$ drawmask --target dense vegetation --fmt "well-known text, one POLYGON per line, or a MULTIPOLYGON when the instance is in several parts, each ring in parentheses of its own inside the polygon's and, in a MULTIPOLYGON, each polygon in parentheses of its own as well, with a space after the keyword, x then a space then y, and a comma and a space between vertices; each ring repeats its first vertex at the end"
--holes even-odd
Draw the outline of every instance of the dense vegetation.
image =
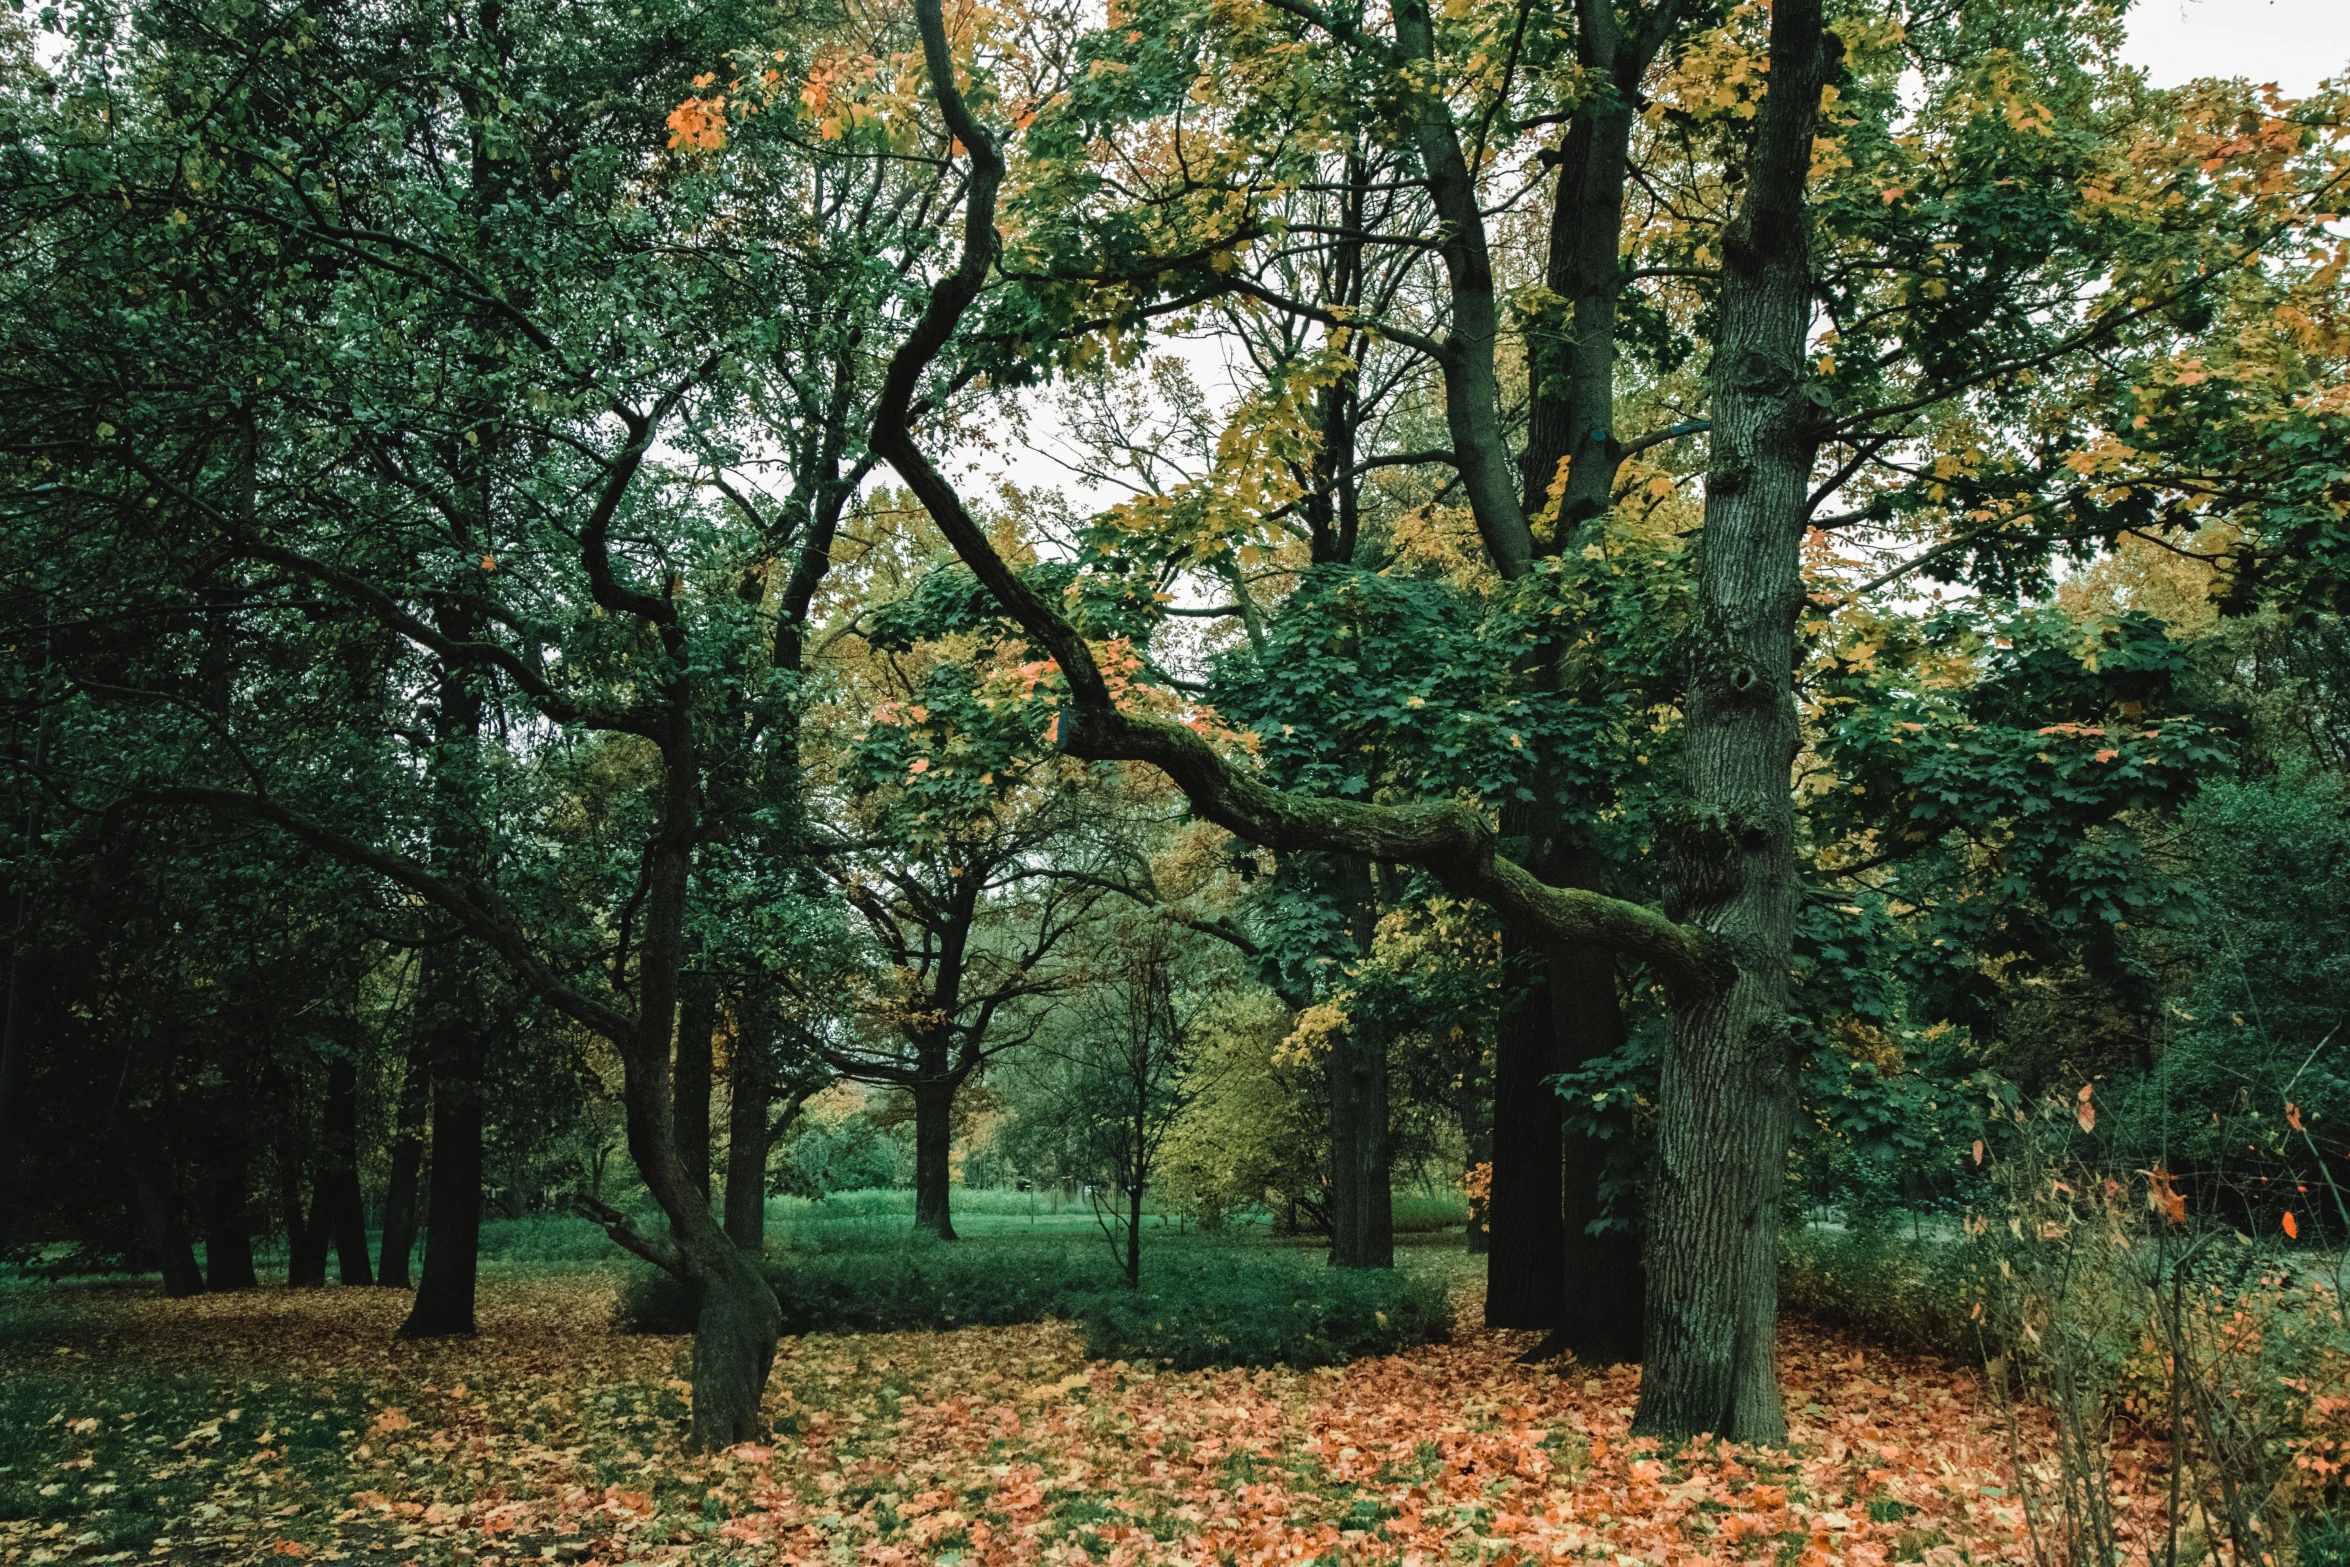
MULTIPOLYGON (((26 1277, 155 1272, 170 1296, 321 1284, 413 1286, 403 1337, 472 1333, 485 1224, 581 1214, 635 1259, 638 1324, 691 1329, 692 1443, 756 1442, 782 1336, 1071 1319, 1098 1357, 1179 1367, 1335 1363, 1444 1337, 1443 1292, 1396 1252, 1424 1235, 1483 1254, 1483 1319, 1590 1367, 1638 1360, 1642 1436, 1780 1442, 1779 1295, 1868 1331, 1992 1360, 2030 1397, 2156 1409, 2133 1344, 2168 1344, 2170 1419, 2201 1431, 2206 1542, 2252 1560, 2334 1394, 2246 1410, 2193 1296, 2310 1325, 2350 1229, 2350 526, 2345 103, 2220 81, 2159 90, 2121 63, 2114 6, 1545 0, 1079 8, 553 2, 317 8, 250 0, 137 0, 0 21, 0 629, 9 951, 0 1099, 0 1259, 26 1277), (906 1214, 843 1245, 774 1217, 900 1190, 906 1214), (1057 1239, 1008 1239, 957 1214, 1050 1199, 1057 1239), (2045 1269, 2056 1242, 2105 1282, 2045 1269)), ((2089 1420, 2064 1448, 2068 1550, 2117 1538, 2082 1486, 2112 1469, 2089 1420)))

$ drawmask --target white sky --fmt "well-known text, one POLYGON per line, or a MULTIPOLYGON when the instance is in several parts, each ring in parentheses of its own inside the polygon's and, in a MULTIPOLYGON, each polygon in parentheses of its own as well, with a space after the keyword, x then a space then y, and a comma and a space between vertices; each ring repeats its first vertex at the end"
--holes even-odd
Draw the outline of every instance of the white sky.
POLYGON ((2146 69, 2156 86, 2174 86, 2197 77, 2245 77, 2256 83, 2274 82, 2289 95, 2306 94, 2324 79, 2350 73, 2350 0, 2142 0, 2129 12, 2127 58, 2146 69))

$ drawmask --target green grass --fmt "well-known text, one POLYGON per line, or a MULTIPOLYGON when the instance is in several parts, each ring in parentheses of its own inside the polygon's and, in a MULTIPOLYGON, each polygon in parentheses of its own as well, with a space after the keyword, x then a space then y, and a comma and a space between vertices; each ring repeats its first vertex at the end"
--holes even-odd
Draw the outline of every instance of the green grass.
MULTIPOLYGON (((1145 1233, 1143 1288, 1129 1292, 1105 1243, 1078 1232, 978 1235, 949 1244, 892 1228, 855 1246, 853 1231, 828 1230, 822 1247, 803 1245, 771 1257, 766 1266, 790 1334, 939 1330, 1063 1319, 1080 1324, 1093 1358, 1155 1361, 1183 1370, 1215 1365, 1329 1365, 1440 1339, 1448 1329, 1450 1286, 1474 1262, 1464 1254, 1407 1254, 1396 1271, 1362 1272, 1330 1269, 1318 1254, 1241 1239, 1145 1233)), ((634 1272, 622 1296, 622 1320, 640 1331, 682 1333, 692 1326, 692 1296, 684 1286, 648 1269, 634 1272)))

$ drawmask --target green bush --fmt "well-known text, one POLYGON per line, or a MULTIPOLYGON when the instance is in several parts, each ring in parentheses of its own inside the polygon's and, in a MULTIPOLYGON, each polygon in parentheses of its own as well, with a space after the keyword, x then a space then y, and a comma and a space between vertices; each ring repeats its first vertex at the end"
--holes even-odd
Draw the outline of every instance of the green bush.
POLYGON ((1339 1271, 1292 1256, 1235 1256, 1228 1264, 1162 1269, 1138 1291, 1115 1289, 1082 1296, 1072 1302, 1090 1358, 1150 1361, 1179 1371, 1218 1366, 1329 1366, 1444 1339, 1450 1324, 1449 1298, 1441 1279, 1417 1271, 1339 1271))
MULTIPOLYGON (((1106 1246, 1005 1237, 953 1243, 900 1241, 863 1250, 800 1251, 768 1261, 764 1270, 779 1299, 786 1334, 950 1329, 1064 1319, 1081 1324, 1090 1356, 1103 1359, 1150 1360, 1182 1370, 1215 1365, 1326 1365, 1442 1339, 1449 1321, 1448 1291, 1442 1279, 1423 1271, 1351 1272, 1328 1269, 1317 1257, 1228 1246, 1188 1246, 1153 1260, 1146 1250, 1144 1289, 1123 1289, 1106 1246)), ((691 1292, 666 1275, 639 1270, 623 1290, 622 1324, 640 1332, 690 1332, 694 1313, 691 1292)))
POLYGON ((1985 1294, 1970 1272, 1981 1260, 1956 1237, 1905 1237, 1878 1229, 1847 1231, 1817 1227, 1790 1228, 1781 1232, 1781 1300, 1788 1309, 1825 1325, 1840 1327, 1897 1347, 1923 1349, 1960 1358, 1976 1358, 1981 1344, 1972 1308, 1985 1294))
MULTIPOLYGON (((901 1331, 1008 1325, 1068 1315, 1064 1303, 1075 1294, 1112 1286, 1117 1275, 1106 1248, 1012 1239, 949 1243, 902 1238, 865 1249, 798 1250, 766 1261, 763 1270, 782 1307, 784 1333, 901 1331)), ((690 1332, 694 1305, 686 1287, 665 1274, 641 1271, 632 1276, 621 1302, 624 1324, 638 1331, 690 1332)))

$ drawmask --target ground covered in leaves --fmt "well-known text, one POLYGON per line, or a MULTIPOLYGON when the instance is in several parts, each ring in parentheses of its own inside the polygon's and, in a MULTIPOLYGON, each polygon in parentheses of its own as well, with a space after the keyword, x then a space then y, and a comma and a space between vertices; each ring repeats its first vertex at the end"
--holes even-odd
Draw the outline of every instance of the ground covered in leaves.
POLYGON ((1637 1373, 1515 1365, 1527 1337, 1464 1328, 1455 1342, 1334 1370, 1173 1373, 1084 1361, 1075 1333, 1062 1325, 787 1339, 770 1389, 775 1442, 710 1458, 684 1454, 684 1341, 614 1331, 614 1279, 591 1274, 485 1282, 477 1339, 419 1345, 393 1341, 406 1296, 360 1289, 273 1291, 171 1302, 144 1290, 11 1290, 0 1329, 0 1565, 95 1561, 463 1563, 674 1561, 682 1563, 1475 1562, 1972 1562, 2028 1557, 2006 1470, 2007 1428, 1969 1373, 1793 1329, 1783 1346, 1794 1438, 1786 1452, 1701 1444, 1678 1452, 1627 1436, 1637 1373))

